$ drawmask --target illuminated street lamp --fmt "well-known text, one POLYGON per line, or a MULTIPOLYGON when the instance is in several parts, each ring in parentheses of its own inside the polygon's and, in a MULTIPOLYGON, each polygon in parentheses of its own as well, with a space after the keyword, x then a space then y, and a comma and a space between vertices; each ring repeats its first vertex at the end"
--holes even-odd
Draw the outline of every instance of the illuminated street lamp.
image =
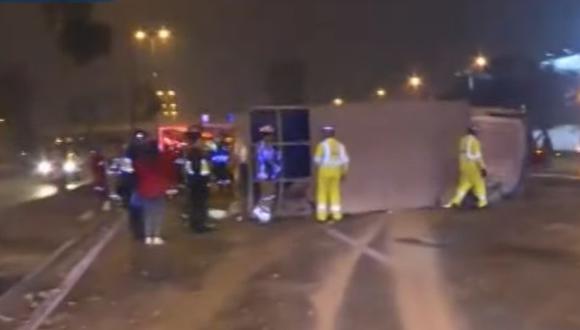
POLYGON ((417 75, 411 75, 413 76, 409 77, 408 82, 409 88, 410 86, 413 90, 417 90, 423 85, 423 81, 422 78, 417 75))
POLYGON ((134 32, 134 38, 138 41, 143 41, 147 39, 153 42, 156 38, 160 40, 165 41, 171 38, 172 34, 170 30, 165 27, 162 27, 157 30, 152 30, 146 31, 148 30, 139 29, 134 32))
POLYGON ((166 40, 170 38, 171 36, 171 31, 168 29, 164 27, 162 27, 157 31, 157 35, 159 39, 164 40, 166 40))
POLYGON ((485 56, 480 54, 474 58, 470 69, 466 70, 465 74, 467 78, 467 85, 468 89, 471 93, 475 92, 477 79, 478 75, 483 72, 489 64, 489 59, 485 56))
POLYGON ((474 67, 478 69, 478 70, 482 70, 486 68, 488 65, 489 63, 488 58, 482 55, 478 55, 474 60, 474 64, 473 62, 474 67))
POLYGON ((142 41, 146 39, 148 37, 147 33, 143 30, 137 30, 134 34, 134 38, 138 41, 142 41))
POLYGON ((336 98, 333 100, 333 104, 338 107, 344 105, 344 100, 341 98, 336 98))
POLYGON ((177 95, 174 90, 170 89, 170 90, 163 91, 165 90, 159 90, 156 92, 154 93, 161 98, 166 97, 167 99, 174 98, 176 94, 177 95))
POLYGON ((6 122, 7 121, 3 118, 0 118, 0 124, 2 124, 6 122))
POLYGON ((382 88, 378 88, 380 89, 377 89, 375 93, 377 97, 382 98, 384 98, 387 94, 386 90, 382 88))

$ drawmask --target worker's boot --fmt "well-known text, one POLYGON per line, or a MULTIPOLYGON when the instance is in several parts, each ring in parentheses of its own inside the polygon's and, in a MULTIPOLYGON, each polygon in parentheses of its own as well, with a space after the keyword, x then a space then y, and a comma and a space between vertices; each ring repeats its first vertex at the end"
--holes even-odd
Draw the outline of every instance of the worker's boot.
POLYGON ((483 209, 487 207, 488 205, 487 199, 479 199, 477 207, 479 208, 477 209, 483 209))
POLYGON ((336 223, 336 222, 340 222, 343 218, 343 215, 339 213, 333 213, 332 216, 332 221, 336 223))
POLYGON ((453 202, 449 202, 449 203, 443 205, 442 207, 446 209, 458 208, 459 206, 459 205, 453 202))
POLYGON ((325 206, 320 205, 317 207, 316 218, 317 222, 321 223, 325 223, 328 219, 328 211, 325 207, 325 206))
POLYGON ((322 223, 323 223, 327 222, 328 218, 327 215, 317 214, 316 219, 317 222, 322 223))

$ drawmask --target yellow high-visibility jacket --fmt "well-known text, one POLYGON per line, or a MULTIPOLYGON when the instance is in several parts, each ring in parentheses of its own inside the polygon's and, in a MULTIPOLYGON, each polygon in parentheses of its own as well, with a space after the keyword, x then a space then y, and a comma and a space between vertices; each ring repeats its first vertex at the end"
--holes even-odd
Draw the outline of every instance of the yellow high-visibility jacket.
POLYGON ((481 144, 478 138, 474 135, 468 134, 461 138, 460 143, 460 165, 462 166, 477 165, 481 169, 485 169, 485 163, 483 158, 481 144))
POLYGON ((345 146, 336 139, 334 138, 328 138, 319 143, 315 151, 314 160, 315 164, 318 165, 320 170, 339 170, 342 175, 347 173, 350 160, 345 146))

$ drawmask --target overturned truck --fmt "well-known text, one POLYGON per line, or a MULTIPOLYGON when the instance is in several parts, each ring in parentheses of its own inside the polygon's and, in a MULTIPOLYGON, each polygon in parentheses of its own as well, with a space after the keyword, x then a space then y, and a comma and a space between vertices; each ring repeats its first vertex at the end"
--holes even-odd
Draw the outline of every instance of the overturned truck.
MULTIPOLYGON (((263 125, 273 125, 276 129, 276 146, 282 154, 283 174, 277 183, 278 200, 276 210, 279 215, 310 214, 314 189, 313 170, 311 163, 312 150, 320 138, 319 128, 324 125, 335 125, 339 139, 347 146, 351 160, 350 172, 343 185, 343 208, 346 213, 361 213, 397 209, 430 207, 438 205, 450 195, 456 184, 458 172, 458 141, 470 123, 475 123, 480 129, 484 156, 489 172, 488 184, 492 201, 511 195, 520 187, 527 155, 527 143, 525 121, 521 115, 507 111, 479 110, 475 111, 462 102, 417 101, 354 103, 341 106, 285 106, 257 107, 249 114, 246 137, 254 149, 259 139, 258 128, 263 125)), ((250 183, 250 192, 256 184, 250 183)))

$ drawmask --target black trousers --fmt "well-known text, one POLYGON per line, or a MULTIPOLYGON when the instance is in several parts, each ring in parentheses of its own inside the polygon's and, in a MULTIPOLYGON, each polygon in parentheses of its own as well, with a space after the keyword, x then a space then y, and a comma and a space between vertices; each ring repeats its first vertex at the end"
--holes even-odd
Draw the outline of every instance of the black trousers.
POLYGON ((249 209, 248 201, 249 197, 249 168, 247 163, 243 163, 238 166, 238 171, 236 181, 236 198, 240 204, 240 214, 243 218, 247 217, 249 209))
POLYGON ((144 228, 143 215, 143 211, 142 207, 135 205, 131 205, 129 204, 127 208, 128 209, 129 223, 129 227, 134 239, 139 240, 144 240, 144 228))
POLYGON ((190 204, 191 210, 189 219, 192 230, 201 230, 205 229, 207 221, 208 216, 209 200, 210 195, 209 192, 208 183, 207 179, 194 179, 190 181, 189 190, 190 188, 190 204))

